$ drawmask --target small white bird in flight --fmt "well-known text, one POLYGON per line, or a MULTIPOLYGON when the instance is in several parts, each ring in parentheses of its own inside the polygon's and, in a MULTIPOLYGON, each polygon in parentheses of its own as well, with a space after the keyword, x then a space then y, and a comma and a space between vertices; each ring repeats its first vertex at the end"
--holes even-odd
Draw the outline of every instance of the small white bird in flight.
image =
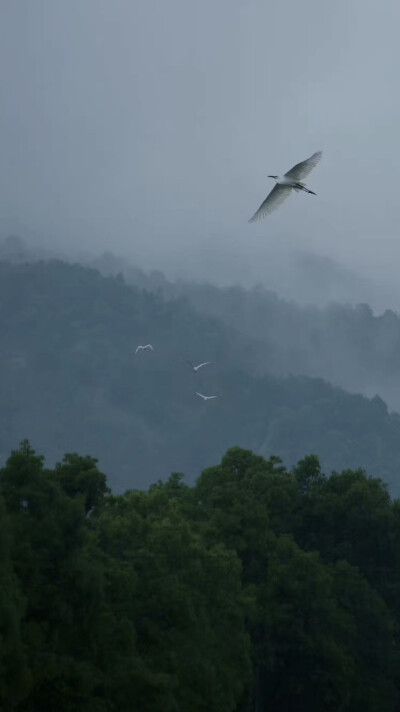
POLYGON ((146 344, 148 345, 138 345, 135 351, 135 355, 139 350, 149 350, 149 348, 152 352, 154 350, 153 346, 150 344, 146 344))
POLYGON ((198 392, 195 392, 196 394, 197 395, 202 398, 202 399, 206 401, 210 399, 213 399, 218 397, 217 395, 207 396, 204 395, 198 392))
POLYGON ((276 180, 276 184, 255 213, 249 221, 250 223, 260 220, 280 206, 293 190, 297 191, 301 190, 314 195, 316 194, 305 186, 301 179, 306 177, 319 162, 322 155, 322 151, 318 151, 304 161, 297 164, 281 177, 273 175, 267 176, 276 180))
POLYGON ((197 365, 195 365, 190 361, 187 360, 187 363, 190 365, 194 372, 197 372, 198 370, 206 365, 208 365, 212 363, 210 362, 204 362, 197 365))

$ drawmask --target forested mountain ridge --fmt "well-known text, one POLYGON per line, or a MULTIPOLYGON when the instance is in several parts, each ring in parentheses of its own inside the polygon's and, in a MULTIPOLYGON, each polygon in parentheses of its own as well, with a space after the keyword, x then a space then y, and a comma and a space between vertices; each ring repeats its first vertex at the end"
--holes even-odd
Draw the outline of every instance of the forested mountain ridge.
MULTIPOLYGON (((168 281, 161 272, 155 271, 147 274, 142 270, 128 266, 111 254, 107 253, 95 261, 96 266, 105 274, 123 273, 128 282, 151 291, 160 291, 168 298, 184 297, 200 313, 214 316, 228 326, 233 326, 244 334, 258 339, 267 345, 264 353, 269 372, 279 375, 290 373, 323 378, 352 392, 360 392, 369 397, 379 394, 392 408, 400 411, 400 315, 388 308, 381 314, 375 316, 367 303, 353 305, 333 302, 322 307, 300 305, 282 298, 262 284, 249 290, 241 286, 219 287, 210 284, 179 280, 175 282, 168 281)), ((310 271, 310 280, 318 277, 318 262, 310 271)), ((257 362, 261 372, 265 372, 262 362, 257 362)))
MULTIPOLYGON (((26 437, 53 462, 66 451, 93 452, 115 488, 142 487, 172 471, 184 471, 192 479, 234 442, 267 456, 271 453, 280 456, 289 467, 305 452, 317 452, 326 471, 361 466, 390 483, 394 492, 399 491, 400 453, 400 417, 389 413, 383 401, 349 394, 318 379, 258 375, 268 346, 211 317, 198 314, 184 299, 170 299, 126 285, 121 277, 104 278, 95 270, 54 261, 14 265, 0 262, 0 320, 1 326, 0 365, 0 451, 3 463, 10 447, 26 437), (208 369, 194 375, 185 360, 212 360, 208 369), (137 343, 153 343, 155 352, 133 355, 137 343), (197 390, 220 397, 205 404, 194 394, 197 390)), ((268 371, 276 358, 272 347, 264 369, 268 371)))
POLYGON ((367 478, 361 470, 348 470, 325 477, 315 456, 305 458, 289 471, 275 458, 266 459, 236 447, 226 452, 219 464, 205 470, 191 487, 178 474, 151 486, 148 491, 132 490, 120 495, 111 494, 94 458, 69 453, 51 470, 25 440, 0 470, 0 709, 9 712, 35 712, 41 709, 82 712, 143 712, 187 710, 194 712, 286 712, 292 710, 359 712, 397 712, 399 701, 399 654, 400 508, 379 479, 367 478))
MULTIPOLYGON (((167 299, 184 299, 201 314, 218 318, 223 323, 265 345, 254 364, 260 374, 271 373, 281 376, 290 373, 324 378, 334 385, 371 397, 378 393, 392 409, 400 411, 400 316, 391 308, 390 293, 386 294, 386 301, 380 298, 382 313, 375 315, 366 302, 355 304, 332 302, 313 300, 309 307, 277 296, 282 294, 275 282, 273 290, 267 274, 262 284, 252 288, 237 286, 223 287, 187 280, 169 281, 161 271, 155 270, 148 273, 111 253, 107 252, 96 258, 83 255, 80 261, 97 269, 107 277, 122 274, 127 282, 141 289, 160 294, 167 299)), ((328 290, 332 271, 342 274, 348 287, 356 276, 328 260, 314 255, 300 255, 299 259, 305 270, 304 277, 307 281, 319 284, 319 291, 328 290)), ((0 258, 16 262, 37 260, 42 252, 28 249, 23 240, 14 237, 0 241, 0 258)), ((349 290, 338 286, 337 294, 346 295, 349 290)), ((391 295, 397 305, 398 297, 391 295)))
POLYGON ((275 294, 261 287, 247 290, 240 287, 216 288, 210 285, 197 285, 192 282, 180 286, 176 285, 174 296, 184 295, 199 313, 207 314, 212 313, 227 325, 233 324, 243 333, 266 341, 274 354, 273 372, 277 374, 290 373, 321 377, 352 392, 359 391, 368 396, 378 393, 395 409, 400 409, 400 316, 388 308, 383 314, 376 316, 367 304, 350 305, 333 303, 323 308, 314 306, 304 307, 281 299, 275 294))

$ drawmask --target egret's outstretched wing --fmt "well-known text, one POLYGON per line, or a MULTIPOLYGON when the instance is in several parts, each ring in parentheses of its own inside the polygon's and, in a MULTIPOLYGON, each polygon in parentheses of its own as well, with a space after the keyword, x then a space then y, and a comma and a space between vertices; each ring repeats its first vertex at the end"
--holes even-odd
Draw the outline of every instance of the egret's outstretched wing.
POLYGON ((310 157, 302 162, 298 163, 288 171, 285 175, 285 177, 295 180, 299 181, 308 176, 312 169, 317 165, 320 160, 322 156, 322 151, 318 151, 310 157))
POLYGON ((195 367, 196 370, 198 370, 206 365, 208 365, 212 363, 210 362, 205 362, 201 363, 196 366, 195 367))
POLYGON ((249 221, 251 223, 261 220, 264 217, 280 206, 289 195, 292 190, 291 186, 276 184, 272 190, 249 221))
POLYGON ((138 345, 135 351, 135 355, 139 350, 146 350, 150 349, 150 350, 154 351, 154 349, 152 345, 150 344, 146 344, 148 345, 138 345))

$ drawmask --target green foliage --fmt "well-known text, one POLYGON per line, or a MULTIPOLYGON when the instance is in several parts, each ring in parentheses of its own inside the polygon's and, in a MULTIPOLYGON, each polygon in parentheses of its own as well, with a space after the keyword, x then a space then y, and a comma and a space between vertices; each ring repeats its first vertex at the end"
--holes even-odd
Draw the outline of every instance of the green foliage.
POLYGON ((109 501, 97 520, 100 545, 110 556, 115 557, 133 572, 132 604, 136 623, 137 652, 148 673, 134 687, 131 698, 132 708, 144 710, 164 709, 170 711, 181 709, 202 710, 234 709, 235 702, 243 692, 249 669, 249 651, 242 613, 239 561, 233 552, 220 545, 207 546, 182 512, 175 496, 169 497, 178 483, 176 479, 165 486, 153 487, 149 493, 132 492, 109 501))
POLYGON ((86 515, 99 505, 104 495, 110 491, 106 483, 106 476, 100 473, 97 468, 97 460, 89 457, 82 458, 75 454, 66 454, 61 464, 56 465, 55 474, 62 488, 70 498, 81 498, 86 515))
POLYGON ((369 478, 359 469, 324 475, 316 455, 306 456, 290 471, 274 456, 268 460, 235 446, 226 452, 219 465, 206 469, 192 488, 176 473, 145 491, 131 490, 122 495, 111 494, 93 458, 70 453, 51 470, 25 440, 0 471, 0 709, 6 712, 35 712, 39 709, 94 712, 127 711, 254 712, 327 709, 347 712, 396 712, 399 703, 400 543, 400 507, 379 479, 369 478))
POLYGON ((254 710, 271 708, 282 712, 295 708, 359 710, 393 709, 397 698, 397 672, 399 659, 397 646, 398 608, 394 592, 400 579, 398 564, 399 540, 394 544, 398 530, 397 507, 380 481, 369 478, 361 471, 348 471, 326 478, 315 455, 306 457, 289 473, 273 459, 266 461, 250 452, 234 448, 223 457, 221 465, 204 471, 195 488, 195 499, 206 537, 223 542, 235 550, 242 560, 247 622, 253 646, 254 666, 254 681, 248 709, 254 710))
POLYGON ((24 614, 24 600, 18 584, 18 580, 14 572, 11 552, 12 546, 12 529, 10 519, 3 500, 0 496, 0 710, 12 709, 27 693, 31 682, 26 660, 25 650, 21 639, 21 621, 24 614))

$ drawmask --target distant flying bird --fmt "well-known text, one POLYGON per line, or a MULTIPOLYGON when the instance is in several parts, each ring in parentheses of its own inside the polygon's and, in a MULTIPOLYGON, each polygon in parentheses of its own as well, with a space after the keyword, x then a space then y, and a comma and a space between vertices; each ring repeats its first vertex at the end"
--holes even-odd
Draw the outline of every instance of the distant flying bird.
POLYGON ((210 362, 204 362, 197 365, 194 365, 191 361, 187 360, 187 363, 190 365, 194 372, 197 372, 198 370, 206 365, 208 365, 212 363, 210 362))
POLYGON ((318 151, 304 161, 297 164, 281 177, 274 175, 267 176, 276 180, 276 184, 272 190, 249 221, 252 223, 260 220, 280 206, 290 194, 293 189, 297 191, 301 190, 314 195, 317 194, 307 188, 301 179, 305 178, 319 162, 322 155, 322 151, 318 151))
POLYGON ((135 351, 135 355, 139 350, 149 350, 149 348, 152 352, 154 350, 152 345, 150 344, 146 344, 148 345, 138 345, 135 351))
POLYGON ((197 395, 202 398, 202 399, 206 401, 210 399, 213 399, 218 397, 217 395, 207 396, 204 395, 198 392, 195 392, 196 394, 197 395))

